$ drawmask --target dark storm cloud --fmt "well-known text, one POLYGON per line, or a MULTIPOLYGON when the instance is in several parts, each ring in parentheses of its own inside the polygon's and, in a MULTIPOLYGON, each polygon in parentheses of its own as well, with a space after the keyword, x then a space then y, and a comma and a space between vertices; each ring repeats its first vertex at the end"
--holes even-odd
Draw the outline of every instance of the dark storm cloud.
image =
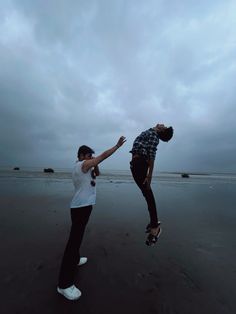
POLYGON ((123 150, 106 162, 106 166, 117 168, 128 168, 129 156, 128 152, 136 135, 140 132, 160 122, 173 125, 175 129, 175 138, 168 144, 161 143, 158 152, 158 170, 236 171, 232 156, 236 153, 234 141, 236 131, 233 119, 235 112, 234 78, 236 69, 235 58, 235 20, 236 4, 232 1, 147 1, 43 1, 18 0, 5 2, 1 11, 0 34, 0 49, 1 153, 0 162, 3 166, 7 164, 44 165, 51 164, 56 166, 69 167, 75 158, 78 145, 87 144, 93 147, 98 153, 113 145, 121 134, 127 135, 128 141, 123 150))

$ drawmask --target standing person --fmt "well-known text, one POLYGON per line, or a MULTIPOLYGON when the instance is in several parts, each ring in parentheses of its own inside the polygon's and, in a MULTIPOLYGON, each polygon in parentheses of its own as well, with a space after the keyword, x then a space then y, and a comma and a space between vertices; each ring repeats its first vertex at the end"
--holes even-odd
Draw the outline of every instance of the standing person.
POLYGON ((156 126, 145 131, 140 134, 135 140, 131 151, 132 155, 132 159, 130 163, 131 172, 136 183, 141 190, 146 200, 148 208, 150 218, 150 222, 146 228, 146 232, 148 235, 146 242, 148 246, 155 244, 161 232, 160 222, 158 219, 156 205, 154 196, 151 187, 151 183, 157 147, 160 140, 167 142, 172 138, 173 134, 173 127, 167 127, 163 124, 157 124, 156 126))
POLYGON ((115 146, 105 151, 100 155, 96 157, 92 156, 94 152, 91 148, 85 145, 81 146, 78 151, 78 159, 75 165, 72 173, 72 177, 75 189, 75 193, 71 203, 71 216, 72 224, 69 239, 66 246, 60 269, 57 291, 69 300, 76 300, 81 296, 81 292, 74 284, 75 275, 77 266, 81 266, 87 262, 87 257, 80 257, 80 249, 85 229, 91 213, 92 207, 95 203, 96 199, 96 175, 99 175, 98 164, 113 154, 117 149, 123 145, 126 140, 122 135, 115 146))

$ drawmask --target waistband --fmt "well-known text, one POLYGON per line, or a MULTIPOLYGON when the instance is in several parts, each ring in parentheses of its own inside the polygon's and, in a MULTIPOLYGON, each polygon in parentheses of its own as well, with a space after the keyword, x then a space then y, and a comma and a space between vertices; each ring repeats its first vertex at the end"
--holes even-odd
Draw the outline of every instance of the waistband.
POLYGON ((146 160, 146 157, 142 155, 137 154, 133 154, 132 156, 132 160, 135 159, 141 159, 146 160))

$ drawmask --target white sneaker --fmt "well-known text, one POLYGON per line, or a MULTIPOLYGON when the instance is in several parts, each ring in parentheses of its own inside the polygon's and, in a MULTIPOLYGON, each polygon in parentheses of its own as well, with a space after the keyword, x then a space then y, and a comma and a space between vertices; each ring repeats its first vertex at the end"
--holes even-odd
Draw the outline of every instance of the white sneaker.
POLYGON ((65 289, 62 289, 58 287, 57 288, 58 293, 59 293, 69 300, 75 300, 79 299, 81 295, 81 291, 74 285, 71 286, 65 289))
POLYGON ((86 257, 81 257, 79 262, 78 265, 79 266, 81 266, 87 263, 88 258, 86 257))

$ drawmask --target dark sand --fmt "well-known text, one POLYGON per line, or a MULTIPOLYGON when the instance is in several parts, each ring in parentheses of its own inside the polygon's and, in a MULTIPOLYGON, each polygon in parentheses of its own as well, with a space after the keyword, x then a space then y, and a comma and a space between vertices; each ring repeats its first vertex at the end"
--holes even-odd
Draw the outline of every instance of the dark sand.
POLYGON ((163 230, 159 243, 153 247, 146 247, 144 230, 148 220, 144 201, 136 186, 130 182, 112 181, 98 181, 98 197, 85 235, 82 252, 89 259, 87 264, 78 269, 76 283, 82 292, 82 297, 76 302, 68 301, 56 293, 57 279, 61 259, 70 229, 70 219, 68 206, 73 190, 70 180, 59 180, 20 178, 1 178, 0 229, 1 243, 1 314, 63 313, 90 314, 122 313, 149 314, 165 313, 184 314, 223 314, 236 313, 236 293, 235 289, 236 275, 235 250, 236 245, 235 218, 235 182, 212 182, 205 180, 172 182, 171 179, 153 183, 163 230))

